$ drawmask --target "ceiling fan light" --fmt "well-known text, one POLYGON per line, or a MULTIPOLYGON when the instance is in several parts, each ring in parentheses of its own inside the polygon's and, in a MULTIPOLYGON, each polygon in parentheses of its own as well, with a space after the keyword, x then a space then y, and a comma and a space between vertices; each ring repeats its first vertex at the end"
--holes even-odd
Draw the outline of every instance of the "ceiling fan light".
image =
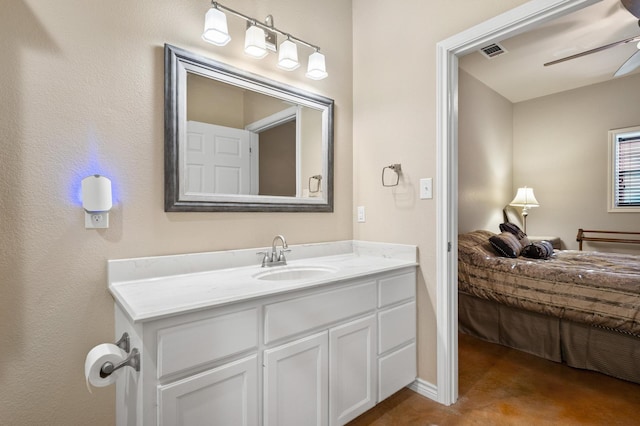
POLYGON ((259 59, 264 57, 267 53, 266 43, 265 38, 266 36, 264 30, 255 25, 251 25, 246 31, 245 40, 245 46, 244 50, 246 54, 255 58, 259 59))
POLYGON ((297 69, 300 65, 299 60, 298 62, 297 46, 295 43, 288 39, 281 43, 279 51, 278 67, 285 70, 291 71, 297 69))
POLYGON ((215 8, 210 8, 205 16, 204 30, 202 35, 202 39, 217 46, 224 46, 229 42, 231 38, 228 31, 226 16, 223 12, 215 8))
POLYGON ((317 51, 309 55, 308 67, 306 75, 309 78, 315 80, 320 80, 325 78, 329 75, 326 71, 325 60, 325 56, 317 51))

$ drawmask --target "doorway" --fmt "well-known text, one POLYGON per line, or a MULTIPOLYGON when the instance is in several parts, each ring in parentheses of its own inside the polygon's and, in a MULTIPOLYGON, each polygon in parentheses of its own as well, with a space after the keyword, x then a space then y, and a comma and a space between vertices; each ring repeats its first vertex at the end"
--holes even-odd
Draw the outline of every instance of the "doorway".
POLYGON ((450 405, 456 402, 458 395, 457 286, 457 218, 458 214, 457 197, 458 193, 457 174, 457 139, 458 117, 457 103, 458 89, 458 58, 488 44, 499 41, 530 30, 541 24, 596 3, 601 0, 532 0, 518 7, 440 42, 436 45, 437 55, 437 135, 438 194, 441 194, 437 210, 437 267, 437 349, 437 401, 445 405, 450 405))

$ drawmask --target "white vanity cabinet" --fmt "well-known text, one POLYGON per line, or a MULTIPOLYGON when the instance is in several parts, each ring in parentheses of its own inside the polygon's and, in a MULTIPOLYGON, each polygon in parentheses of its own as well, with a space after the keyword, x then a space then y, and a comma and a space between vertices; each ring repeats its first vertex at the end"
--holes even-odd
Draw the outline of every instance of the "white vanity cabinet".
POLYGON ((259 346, 261 306, 257 303, 247 303, 142 322, 132 322, 120 308, 116 305, 116 329, 118 333, 128 332, 131 337, 131 345, 141 350, 141 366, 139 374, 128 368, 116 383, 117 411, 117 425, 203 425, 207 424, 248 426, 260 424, 259 388, 261 371, 261 356, 259 346))
POLYGON ((326 425, 328 417, 328 382, 327 378, 328 364, 328 347, 327 332, 322 332, 264 351, 264 426, 326 425))
MULTIPOLYGON (((331 426, 344 424, 373 407, 377 401, 376 394, 377 372, 376 339, 376 320, 375 315, 371 315, 331 329, 329 333, 330 350, 329 359, 329 368, 330 398, 329 405, 331 426)), ((408 383, 412 382, 415 378, 414 370, 413 377, 408 383)))
POLYGON ((382 401, 414 380, 417 367, 416 354, 416 327, 415 275, 407 274, 379 278, 378 343, 378 401, 382 401))
POLYGON ((375 314, 377 307, 377 279, 366 279, 339 286, 330 290, 318 291, 306 296, 293 298, 265 306, 265 344, 317 331, 319 333, 265 351, 264 393, 265 405, 265 426, 330 425, 344 424, 375 405, 376 349, 375 344, 377 340, 375 314))
POLYGON ((186 313, 176 312, 161 317, 134 321, 120 305, 116 304, 116 333, 129 332, 133 346, 141 349, 141 369, 139 374, 129 368, 117 382, 117 425, 231 425, 235 426, 342 425, 360 415, 391 394, 413 382, 416 376, 416 354, 415 265, 369 275, 222 304, 186 313))
POLYGON ((264 390, 264 426, 333 425, 343 425, 374 406, 376 402, 375 386, 377 373, 376 362, 375 334, 376 324, 375 314, 332 328, 326 332, 303 338, 265 351, 264 390))
POLYGON ((258 425, 258 407, 257 390, 258 364, 256 354, 239 360, 167 385, 158 385, 158 425, 258 425))

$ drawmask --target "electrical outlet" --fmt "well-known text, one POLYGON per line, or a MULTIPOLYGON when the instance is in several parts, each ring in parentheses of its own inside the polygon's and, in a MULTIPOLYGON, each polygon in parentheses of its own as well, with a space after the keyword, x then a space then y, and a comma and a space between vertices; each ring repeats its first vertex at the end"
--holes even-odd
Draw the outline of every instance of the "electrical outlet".
POLYGON ((363 206, 358 206, 357 209, 357 222, 361 222, 362 223, 366 221, 365 211, 365 207, 363 206))
POLYGON ((85 212, 85 229, 101 229, 109 227, 109 212, 95 213, 91 213, 85 212))
POLYGON ((432 178, 423 178, 421 179, 420 180, 420 199, 432 199, 433 197, 432 186, 432 178))

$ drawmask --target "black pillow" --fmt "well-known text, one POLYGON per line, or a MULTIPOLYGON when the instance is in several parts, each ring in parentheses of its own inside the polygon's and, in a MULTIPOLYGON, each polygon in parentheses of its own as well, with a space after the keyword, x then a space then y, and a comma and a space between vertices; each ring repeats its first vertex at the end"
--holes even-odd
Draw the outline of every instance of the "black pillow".
POLYGON ((504 257, 515 258, 519 256, 522 249, 522 246, 518 240, 516 236, 508 232, 504 232, 500 234, 490 237, 489 240, 492 246, 498 255, 504 257))
POLYGON ((516 236, 519 241, 523 247, 530 245, 531 243, 526 234, 516 225, 512 223, 506 222, 508 223, 503 223, 499 225, 500 231, 503 232, 508 232, 516 236))
POLYGON ((544 241, 535 242, 531 244, 524 247, 521 254, 526 257, 530 258, 541 259, 548 259, 553 253, 553 248, 552 244, 548 241, 544 241))

